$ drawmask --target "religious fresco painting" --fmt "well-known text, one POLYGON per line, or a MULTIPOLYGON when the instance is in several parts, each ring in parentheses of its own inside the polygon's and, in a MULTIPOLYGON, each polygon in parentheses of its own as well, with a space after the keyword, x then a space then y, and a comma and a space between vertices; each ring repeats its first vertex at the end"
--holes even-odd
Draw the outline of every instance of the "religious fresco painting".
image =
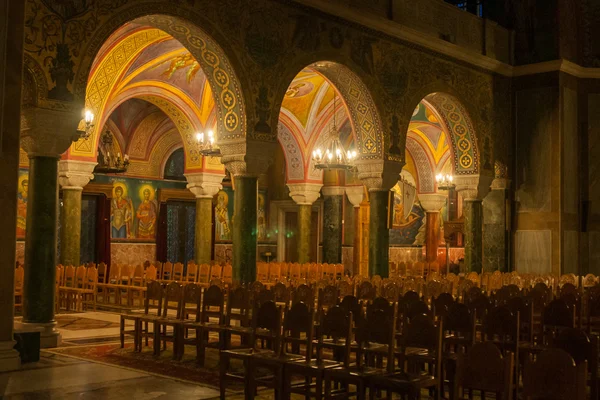
POLYGON ((406 193, 402 193, 402 186, 398 183, 392 188, 394 201, 392 212, 392 227, 390 230, 390 244, 396 245, 413 246, 417 246, 424 245, 425 241, 425 229, 426 215, 417 198, 413 196, 414 200, 410 206, 412 210, 404 212, 405 205, 406 193))
POLYGON ((100 183, 109 183, 113 185, 111 204, 111 240, 115 242, 143 242, 154 243, 156 238, 156 230, 158 218, 158 190, 162 188, 172 188, 185 189, 185 183, 117 177, 101 175, 96 175, 94 181, 100 183))
POLYGON ((258 191, 257 208, 257 241, 266 241, 269 239, 270 235, 267 229, 267 217, 266 210, 267 202, 266 191, 258 191))
POLYGON ((233 215, 233 189, 225 187, 217 193, 215 204, 215 241, 231 241, 231 223, 233 215))
POLYGON ((26 169, 20 169, 18 179, 17 207, 17 216, 16 235, 18 240, 25 240, 26 230, 27 204, 28 189, 29 171, 26 169))

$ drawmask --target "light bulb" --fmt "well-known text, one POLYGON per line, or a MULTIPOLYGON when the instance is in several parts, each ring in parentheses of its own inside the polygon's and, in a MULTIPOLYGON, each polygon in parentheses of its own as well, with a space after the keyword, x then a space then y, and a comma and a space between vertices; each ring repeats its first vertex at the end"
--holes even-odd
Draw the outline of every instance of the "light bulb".
POLYGON ((203 133, 196 133, 196 139, 198 143, 202 143, 204 141, 204 137, 203 133))
POLYGON ((454 176, 450 175, 449 174, 448 179, 450 182, 453 182, 453 177, 454 176))
POLYGON ((94 119, 94 115, 90 110, 86 110, 85 113, 85 121, 87 124, 91 124, 92 123, 94 119))

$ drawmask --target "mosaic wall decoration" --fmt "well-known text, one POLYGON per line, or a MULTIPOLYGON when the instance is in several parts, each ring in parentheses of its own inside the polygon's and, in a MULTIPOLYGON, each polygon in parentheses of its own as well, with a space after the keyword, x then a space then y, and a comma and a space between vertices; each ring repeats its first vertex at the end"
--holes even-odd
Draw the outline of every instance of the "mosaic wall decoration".
POLYGON ((113 190, 111 204, 111 241, 155 242, 158 213, 157 191, 162 188, 179 189, 185 189, 185 183, 119 177, 96 174, 93 181, 99 183, 109 183, 113 185, 113 190))

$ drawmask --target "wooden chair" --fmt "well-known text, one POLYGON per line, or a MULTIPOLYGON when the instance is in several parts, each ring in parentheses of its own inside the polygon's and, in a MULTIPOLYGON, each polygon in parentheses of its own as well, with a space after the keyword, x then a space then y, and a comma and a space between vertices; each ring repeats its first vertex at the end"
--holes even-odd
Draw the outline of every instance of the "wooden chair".
POLYGON ((183 264, 178 262, 179 263, 175 263, 173 267, 172 280, 179 282, 183 281, 184 276, 183 275, 184 271, 184 267, 183 264))
POLYGON ((232 335, 240 336, 240 342, 242 346, 246 345, 251 332, 251 318, 250 314, 251 310, 250 304, 250 294, 249 290, 242 286, 233 289, 229 288, 227 296, 227 306, 222 330, 223 334, 223 349, 232 349, 231 339, 232 335))
POLYGON ((145 269, 144 274, 144 283, 146 284, 151 281, 157 280, 158 278, 158 272, 156 267, 152 264, 151 264, 145 269))
POLYGON ((107 266, 104 262, 102 262, 97 265, 98 270, 98 283, 100 283, 102 284, 107 282, 107 266))
POLYGON ((503 356, 497 347, 490 342, 476 343, 467 354, 459 354, 457 361, 457 370, 453 387, 450 387, 454 394, 452 398, 456 400, 464 398, 464 391, 469 390, 469 399, 473 399, 473 393, 475 390, 479 391, 482 399, 486 399, 486 393, 495 393, 496 399, 509 400, 513 398, 513 383, 514 355, 509 352, 503 356))
POLYGON ((198 279, 198 283, 199 285, 204 287, 208 287, 210 282, 210 265, 208 264, 201 264, 199 267, 198 279))
POLYGON ((281 282, 279 282, 272 286, 271 290, 274 296, 275 302, 285 307, 289 305, 291 298, 290 290, 286 285, 281 282))
POLYGON ((250 365, 250 386, 246 390, 252 393, 257 386, 263 386, 274 389, 274 399, 287 398, 283 396, 284 384, 284 372, 285 366, 289 363, 307 358, 308 360, 312 359, 313 349, 313 327, 315 322, 313 307, 301 302, 296 302, 290 309, 285 312, 285 316, 283 322, 283 332, 280 342, 280 347, 275 353, 267 352, 259 352, 252 355, 250 365), (268 369, 273 375, 265 377, 260 377, 255 374, 259 369, 268 369), (304 358, 300 353, 300 347, 304 347, 304 358))
POLYGON ((281 281, 282 278, 281 273, 281 264, 279 263, 270 263, 269 266, 269 284, 273 285, 274 284, 281 281))
POLYGON ((198 349, 199 341, 203 339, 200 331, 196 330, 194 337, 190 338, 188 335, 188 323, 197 323, 201 321, 202 288, 195 283, 188 283, 183 289, 182 310, 178 324, 178 328, 176 331, 179 336, 176 341, 177 345, 177 359, 180 360, 184 354, 186 344, 192 344, 196 345, 196 351, 197 357, 201 353, 198 349))
POLYGON ((371 282, 365 281, 359 285, 359 286, 357 290, 357 297, 361 300, 373 300, 376 296, 376 289, 371 282))
POLYGON ((90 307, 96 312, 97 295, 98 273, 96 267, 89 267, 86 269, 85 280, 81 289, 80 294, 80 299, 82 308, 86 310, 90 307))
POLYGON ((129 295, 128 301, 128 305, 133 306, 135 305, 135 300, 138 299, 138 304, 141 305, 143 304, 143 297, 146 290, 144 272, 142 265, 139 264, 135 266, 132 274, 129 285, 130 287, 128 291, 129 295))
POLYGON ((299 302, 303 302, 308 305, 311 309, 314 308, 315 302, 315 295, 313 289, 309 286, 305 284, 301 284, 293 291, 292 296, 292 305, 299 302))
POLYGON ((232 265, 230 264, 226 264, 223 268, 222 275, 222 279, 225 284, 229 286, 233 285, 233 272, 232 265))
POLYGON ((200 313, 198 318, 194 321, 184 322, 182 327, 186 331, 190 329, 195 330, 196 334, 195 338, 185 342, 195 344, 197 352, 196 358, 199 365, 204 365, 205 356, 207 347, 215 347, 221 349, 224 343, 220 334, 217 342, 210 342, 210 333, 213 332, 221 333, 224 327, 223 323, 225 310, 224 301, 224 294, 221 287, 213 285, 204 291, 200 313))
POLYGON ((256 280, 263 283, 268 283, 269 281, 269 264, 260 262, 262 263, 257 263, 257 273, 256 280))
POLYGON ((210 279, 212 281, 216 279, 219 279, 219 281, 222 277, 222 273, 223 269, 221 265, 216 264, 211 266, 210 279))
POLYGON ((160 318, 160 313, 162 308, 163 290, 161 283, 157 281, 151 281, 147 283, 147 288, 144 303, 144 311, 142 315, 138 314, 130 314, 128 313, 120 315, 120 334, 121 348, 124 347, 125 336, 133 336, 134 340, 134 351, 142 351, 142 337, 146 337, 146 347, 148 344, 148 338, 150 335, 148 327, 150 321, 156 318, 160 318), (134 330, 126 330, 126 321, 134 321, 134 330), (142 328, 142 322, 146 325, 142 328))
POLYGON ((339 303, 339 291, 337 286, 329 285, 324 288, 319 290, 317 302, 317 311, 321 314, 339 303))
POLYGON ((352 313, 346 313, 341 307, 334 305, 328 309, 326 313, 321 314, 316 343, 316 356, 313 360, 311 353, 307 352, 312 357, 305 357, 301 360, 292 361, 287 363, 284 371, 285 375, 283 381, 284 386, 283 390, 285 399, 289 398, 290 393, 302 394, 306 397, 314 397, 321 400, 323 396, 323 388, 324 370, 330 368, 341 366, 341 362, 335 359, 336 350, 343 350, 347 344, 351 346, 351 342, 346 343, 345 339, 351 327, 352 313), (300 376, 305 378, 301 381, 292 382, 293 376, 300 376), (325 353, 324 349, 334 349, 334 351, 325 353), (326 354, 330 354, 334 357, 327 358, 326 354))
POLYGON ((523 400, 551 399, 556 400, 582 400, 586 398, 586 386, 587 362, 584 361, 577 365, 571 356, 564 350, 555 348, 550 348, 537 355, 535 361, 527 360, 525 366, 522 396, 523 400))
MULTIPOLYGON (((166 286, 164 291, 162 303, 163 307, 160 317, 152 319, 154 345, 153 350, 155 356, 159 356, 161 351, 161 343, 163 351, 165 349, 167 342, 173 343, 173 359, 178 359, 180 346, 177 340, 179 337, 180 322, 182 313, 183 287, 180 283, 173 281, 166 286), (171 333, 168 328, 172 329, 171 333)), ((142 322, 146 321, 145 317, 140 317, 142 322)))
POLYGON ((167 282, 172 280, 173 274, 173 264, 170 262, 166 262, 163 264, 162 273, 162 280, 167 282))
POLYGON ((259 306, 256 301, 252 314, 252 327, 249 341, 248 348, 223 350, 220 351, 220 377, 219 381, 220 391, 220 400, 226 400, 226 385, 228 381, 244 382, 245 398, 250 399, 254 397, 254 391, 251 380, 251 359, 254 354, 267 351, 276 354, 278 348, 281 335, 282 310, 276 306, 275 301, 267 301, 259 306), (230 371, 230 366, 231 360, 238 360, 242 362, 244 370, 242 374, 230 371), (261 349, 257 347, 257 341, 264 341, 272 346, 268 349, 261 349))
POLYGON ((399 359, 400 371, 395 371, 393 359, 388 369, 389 374, 371 377, 369 381, 370 393, 370 399, 375 399, 376 392, 382 390, 387 391, 389 397, 391 393, 397 393, 403 395, 407 395, 411 398, 419 398, 421 390, 428 388, 434 390, 434 399, 439 400, 443 397, 442 375, 441 371, 442 359, 442 323, 436 325, 431 317, 424 315, 413 317, 402 333, 399 342, 398 350, 395 354, 399 359), (429 366, 427 372, 423 372, 425 364, 429 366))
POLYGON ((198 278, 198 265, 196 264, 192 261, 191 261, 187 263, 187 265, 186 272, 184 282, 196 283, 198 278))
MULTIPOLYGON (((386 310, 375 309, 367 313, 367 318, 364 325, 357 330, 356 337, 356 364, 350 364, 352 333, 350 328, 345 340, 346 344, 343 359, 345 360, 342 366, 329 368, 324 370, 324 377, 325 399, 346 399, 356 396, 358 400, 365 399, 367 387, 375 376, 393 372, 395 343, 395 332, 397 312, 397 305, 386 310), (365 353, 378 351, 378 365, 383 365, 383 357, 387 362, 387 369, 388 370, 361 362, 365 353), (350 391, 350 384, 357 388, 354 392, 350 391), (334 383, 341 384, 341 388, 338 386, 334 387, 334 383)), ((373 356, 366 359, 375 359, 373 356)))
POLYGON ((597 336, 589 336, 582 330, 574 328, 567 328, 560 332, 559 336, 553 341, 552 345, 569 353, 577 365, 585 361, 587 364, 589 372, 590 399, 598 399, 598 362, 599 340, 597 336))
POLYGON ((344 268, 343 264, 335 264, 334 269, 334 279, 338 280, 343 278, 344 274, 344 268))

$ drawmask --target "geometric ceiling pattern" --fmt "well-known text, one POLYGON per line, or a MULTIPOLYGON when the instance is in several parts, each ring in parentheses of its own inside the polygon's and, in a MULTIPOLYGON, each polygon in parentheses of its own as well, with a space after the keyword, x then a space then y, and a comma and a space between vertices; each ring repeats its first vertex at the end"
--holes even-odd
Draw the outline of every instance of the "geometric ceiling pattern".
MULTIPOLYGON (((131 157, 130 174, 153 177, 161 173, 160 167, 173 151, 183 146, 186 170, 207 169, 223 170, 223 166, 215 160, 204 160, 197 151, 194 141, 196 132, 216 131, 217 113, 210 85, 199 63, 179 41, 162 31, 129 23, 113 34, 100 51, 92 68, 86 103, 96 115, 97 130, 108 129, 112 132, 120 150, 131 157)), ((278 139, 284 151, 287 182, 323 182, 323 171, 314 169, 311 158, 313 150, 324 145, 335 126, 346 149, 356 150, 356 133, 343 99, 328 79, 314 69, 305 68, 293 80, 285 94, 279 116, 278 139)), ((423 101, 415 109, 408 129, 405 173, 412 175, 420 193, 435 192, 435 174, 453 172, 450 147, 444 121, 428 101, 423 101)), ((83 147, 94 141, 79 141, 70 151, 90 152, 83 147)))

